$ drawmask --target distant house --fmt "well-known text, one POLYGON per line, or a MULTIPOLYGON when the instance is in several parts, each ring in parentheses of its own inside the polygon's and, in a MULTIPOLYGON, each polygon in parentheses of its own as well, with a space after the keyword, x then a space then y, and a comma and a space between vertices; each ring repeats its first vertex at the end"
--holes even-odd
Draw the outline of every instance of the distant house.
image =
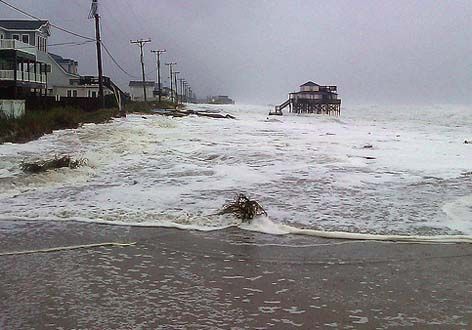
POLYGON ((340 109, 341 101, 338 97, 337 90, 337 86, 332 85, 324 86, 317 84, 312 81, 308 81, 300 86, 299 92, 294 92, 289 94, 289 99, 280 105, 275 107, 275 111, 269 114, 281 115, 284 108, 289 107, 289 113, 313 113, 317 114, 340 115, 340 109))
MULTIPOLYGON (((171 92, 170 88, 165 86, 161 87, 161 97, 168 98, 170 96, 171 92)), ((159 91, 156 84, 155 88, 154 89, 153 94, 158 100, 159 92, 159 91)))
POLYGON ((337 100, 338 98, 337 90, 337 86, 322 86, 311 81, 310 81, 300 86, 300 92, 294 92, 289 94, 292 99, 306 99, 327 100, 337 100))
POLYGON ((212 104, 232 104, 236 103, 232 99, 225 95, 221 95, 219 96, 213 96, 208 98, 207 103, 212 104))
POLYGON ((63 58, 63 57, 52 53, 48 53, 56 63, 62 67, 64 71, 68 73, 78 75, 78 62, 72 59, 63 58))
POLYGON ((131 100, 134 101, 144 101, 144 90, 143 86, 144 86, 145 86, 146 92, 146 97, 148 101, 154 101, 158 99, 158 95, 154 95, 155 85, 156 85, 154 81, 146 81, 144 85, 143 84, 143 81, 130 81, 129 83, 131 100))
MULTIPOLYGON (((54 96, 59 99, 63 97, 70 97, 93 98, 98 97, 98 93, 99 87, 96 79, 91 79, 90 76, 82 76, 78 74, 78 62, 72 59, 68 59, 52 53, 48 53, 49 62, 52 69, 48 81, 48 96, 54 96)), ((108 88, 104 88, 104 95, 112 94, 112 91, 108 88)))

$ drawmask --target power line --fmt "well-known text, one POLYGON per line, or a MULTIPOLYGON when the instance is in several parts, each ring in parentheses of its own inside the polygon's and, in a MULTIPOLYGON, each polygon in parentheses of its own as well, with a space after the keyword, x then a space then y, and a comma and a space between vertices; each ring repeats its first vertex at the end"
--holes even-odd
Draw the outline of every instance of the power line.
POLYGON ((102 46, 107 54, 111 59, 116 66, 124 73, 128 76, 132 78, 133 78, 137 79, 138 77, 131 74, 124 69, 122 67, 116 60, 111 53, 107 48, 103 42, 103 41, 101 42, 102 46))
MULTIPOLYGON (((66 33, 85 39, 92 41, 93 41, 97 40, 95 38, 91 38, 69 30, 49 22, 50 26, 51 26, 66 33)), ((3 0, 0 0, 0 3, 2 3, 14 10, 19 12, 29 17, 39 21, 43 20, 39 18, 19 8, 18 8, 3 0)))
MULTIPOLYGON (((118 38, 113 29, 108 29, 107 25, 103 24, 103 20, 104 19, 100 20, 100 26, 101 30, 108 32, 106 33, 111 33, 117 40, 118 38)), ((113 59, 113 58, 106 49, 105 50, 112 59, 115 64, 120 68, 120 70, 130 77, 138 80, 138 76, 130 74, 127 71, 120 67, 116 60, 113 59)), ((157 68, 153 68, 145 73, 146 76, 153 74, 157 72, 157 68)), ((109 14, 113 16, 106 16, 109 18, 114 18, 112 19, 116 21, 116 19, 113 15, 114 10, 109 10, 109 14)), ((116 26, 123 32, 124 32, 124 30, 119 23, 120 22, 116 22, 116 26)), ((106 3, 104 2, 100 5, 106 8, 107 8, 106 3)), ((103 38, 102 40, 102 45, 105 49, 105 45, 103 43, 103 38)))
MULTIPOLYGON (((48 48, 52 47, 63 46, 78 46, 94 42, 96 41, 88 40, 90 41, 78 42, 68 42, 58 43, 48 44, 47 46, 48 48)), ((16 49, 26 49, 37 48, 35 47, 37 46, 32 45, 28 46, 16 47, 16 49)))
MULTIPOLYGON (((103 42, 103 38, 102 37, 101 43, 107 54, 111 59, 116 66, 126 75, 131 78, 138 79, 138 76, 130 74, 130 73, 125 70, 111 54, 111 52, 107 49, 106 48, 103 42)), ((116 35, 113 30, 108 29, 106 25, 103 24, 103 19, 101 19, 100 22, 100 29, 104 31, 106 30, 109 32, 117 39, 116 35)), ((102 1, 101 6, 106 8, 105 4, 106 3, 102 1)), ((121 25, 117 23, 114 25, 120 26, 121 30, 124 31, 121 27, 121 25)), ((108 13, 113 13, 114 11, 109 9, 108 13)), ((109 17, 111 16, 106 16, 109 17)))
POLYGON ((66 45, 74 46, 78 46, 90 43, 95 42, 95 40, 87 40, 89 41, 79 42, 66 42, 62 43, 48 44, 48 47, 63 46, 68 46, 66 45))

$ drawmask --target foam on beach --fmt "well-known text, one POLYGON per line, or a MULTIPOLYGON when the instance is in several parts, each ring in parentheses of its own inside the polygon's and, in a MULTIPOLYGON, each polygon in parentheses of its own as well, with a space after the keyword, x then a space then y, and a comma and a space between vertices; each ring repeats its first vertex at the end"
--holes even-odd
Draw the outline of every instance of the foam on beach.
POLYGON ((59 220, 89 221, 109 224, 172 227, 187 230, 218 230, 239 224, 235 218, 212 216, 226 202, 241 192, 260 202, 271 217, 239 226, 245 230, 253 230, 277 235, 294 234, 321 236, 351 236, 363 239, 378 239, 382 236, 435 237, 472 235, 470 220, 472 177, 463 174, 471 171, 472 157, 471 146, 463 143, 468 137, 472 117, 470 109, 457 107, 442 108, 440 113, 447 111, 451 114, 444 119, 435 108, 404 108, 356 107, 344 110, 341 118, 321 116, 283 116, 274 121, 266 121, 268 108, 252 106, 196 106, 196 110, 231 112, 238 120, 215 119, 191 116, 183 118, 132 115, 106 124, 88 125, 76 130, 58 131, 26 144, 6 144, 0 146, 0 203, 2 219, 59 220), (88 166, 76 170, 60 169, 37 175, 26 175, 19 170, 21 161, 47 158, 61 153, 90 160, 88 166))

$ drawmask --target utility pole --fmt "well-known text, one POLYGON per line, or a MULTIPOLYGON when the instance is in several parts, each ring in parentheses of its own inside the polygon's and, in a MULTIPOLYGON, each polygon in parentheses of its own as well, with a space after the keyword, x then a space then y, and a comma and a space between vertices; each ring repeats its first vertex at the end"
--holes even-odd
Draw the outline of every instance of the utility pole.
POLYGON ((184 103, 184 85, 185 79, 181 78, 178 79, 180 83, 180 91, 181 99, 180 97, 181 103, 184 103))
POLYGON ((89 19, 95 18, 96 41, 97 54, 98 76, 98 81, 99 87, 98 94, 100 106, 103 108, 105 105, 104 99, 103 80, 102 58, 101 51, 101 45, 100 22, 100 17, 98 13, 98 0, 92 0, 91 9, 89 15, 89 19))
POLYGON ((145 75, 144 62, 143 47, 146 43, 150 43, 151 41, 151 39, 141 39, 133 41, 131 39, 130 42, 132 44, 137 44, 140 48, 140 56, 142 71, 142 77, 144 96, 144 101, 147 102, 146 87, 145 82, 146 84, 145 75))
POLYGON ((168 66, 169 66, 169 74, 170 84, 170 96, 172 102, 173 100, 173 71, 172 69, 174 65, 178 65, 177 64, 176 62, 171 62, 169 63, 164 64, 168 66))
POLYGON ((183 89, 184 97, 184 102, 187 103, 188 103, 187 92, 188 85, 187 81, 184 81, 184 91, 183 89))
POLYGON ((164 53, 166 52, 165 48, 164 50, 151 50, 151 52, 156 54, 157 62, 157 78, 158 90, 159 96, 158 94, 159 102, 161 102, 161 94, 162 90, 161 89, 160 70, 160 54, 164 53))
POLYGON ((176 96, 176 104, 179 104, 178 91, 177 79, 177 75, 181 73, 178 71, 174 71, 174 79, 176 94, 175 92, 176 96))

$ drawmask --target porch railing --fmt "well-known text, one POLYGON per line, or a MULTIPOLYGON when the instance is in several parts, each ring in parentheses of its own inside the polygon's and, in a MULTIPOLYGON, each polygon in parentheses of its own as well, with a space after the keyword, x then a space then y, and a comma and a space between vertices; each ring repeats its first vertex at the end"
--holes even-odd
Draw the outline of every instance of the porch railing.
POLYGON ((35 46, 21 42, 21 41, 13 39, 0 39, 0 49, 12 49, 20 51, 37 56, 37 50, 35 46))
POLYGON ((0 70, 0 80, 14 80, 14 70, 0 70))
MULTIPOLYGON (((17 70, 17 81, 32 82, 45 84, 46 82, 46 75, 44 74, 34 74, 34 72, 31 72, 28 76, 28 72, 24 71, 24 72, 17 70)), ((0 70, 0 80, 9 80, 13 81, 15 77, 14 76, 14 70, 0 70)))

